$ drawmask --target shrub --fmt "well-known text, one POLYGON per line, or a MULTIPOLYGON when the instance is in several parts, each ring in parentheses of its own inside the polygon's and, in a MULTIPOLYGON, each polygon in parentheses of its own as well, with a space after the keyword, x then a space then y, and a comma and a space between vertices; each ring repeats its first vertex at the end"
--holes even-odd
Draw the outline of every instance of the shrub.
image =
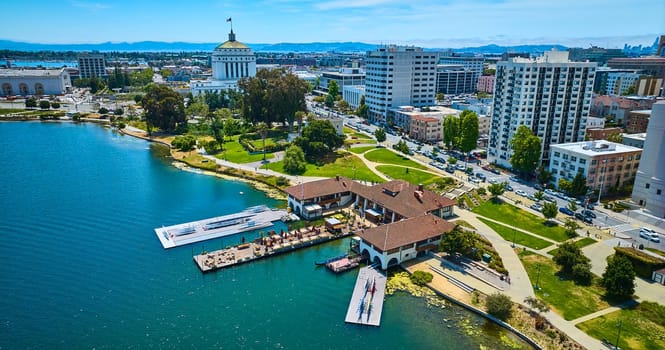
POLYGON ((591 267, 589 263, 582 262, 574 265, 572 271, 572 275, 574 279, 578 284, 585 285, 589 285, 592 280, 592 274, 590 270, 591 267))
POLYGON ((512 309, 512 302, 509 297, 503 294, 497 292, 488 296, 486 300, 486 311, 491 315, 501 320, 506 320, 510 317, 512 309))
POLYGON ((52 108, 56 109, 60 108, 60 103, 58 102, 52 102, 51 105, 52 108))
POLYGON ((624 247, 614 247, 616 255, 623 255, 630 261, 634 268, 636 275, 643 278, 650 279, 653 271, 665 267, 665 260, 653 256, 632 248, 624 247))
POLYGON ((286 186, 290 184, 289 180, 286 178, 282 176, 281 176, 276 179, 276 185, 279 186, 286 186))
POLYGON ((51 106, 50 102, 46 100, 43 100, 39 101, 39 107, 42 109, 49 109, 51 106))
POLYGON ((411 282, 417 285, 422 286, 426 285, 426 284, 431 282, 433 278, 433 276, 431 273, 422 271, 415 271, 414 273, 409 276, 411 282))
POLYGON ((99 114, 106 114, 110 111, 107 108, 103 107, 101 107, 98 111, 99 114))
POLYGON ((192 149, 196 143, 196 139, 192 136, 191 135, 188 135, 184 136, 176 136, 174 140, 171 142, 172 146, 183 151, 188 151, 192 149))

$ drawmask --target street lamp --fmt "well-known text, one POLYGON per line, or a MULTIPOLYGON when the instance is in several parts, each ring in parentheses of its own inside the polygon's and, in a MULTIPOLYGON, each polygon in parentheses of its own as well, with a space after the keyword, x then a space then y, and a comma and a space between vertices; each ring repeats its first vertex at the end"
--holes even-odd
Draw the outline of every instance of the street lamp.
POLYGON ((622 326, 622 322, 623 321, 619 320, 617 325, 618 327, 618 332, 616 341, 615 345, 614 350, 618 350, 619 348, 618 344, 619 344, 620 335, 622 326))
POLYGON ((536 283, 534 287, 537 291, 538 290, 540 289, 539 284, 539 280, 541 268, 540 264, 537 264, 537 278, 536 283))
POLYGON ((516 234, 516 230, 514 226, 512 227, 513 229, 513 238, 512 247, 515 248, 516 244, 515 246, 516 234))

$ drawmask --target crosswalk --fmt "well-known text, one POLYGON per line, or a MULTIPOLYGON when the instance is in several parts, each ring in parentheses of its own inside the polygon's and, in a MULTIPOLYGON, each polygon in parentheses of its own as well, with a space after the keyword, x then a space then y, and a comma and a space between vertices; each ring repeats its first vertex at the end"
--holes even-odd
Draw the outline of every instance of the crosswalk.
POLYGON ((610 227, 610 228, 612 232, 621 233, 633 230, 635 228, 630 224, 618 224, 620 225, 615 225, 610 227))

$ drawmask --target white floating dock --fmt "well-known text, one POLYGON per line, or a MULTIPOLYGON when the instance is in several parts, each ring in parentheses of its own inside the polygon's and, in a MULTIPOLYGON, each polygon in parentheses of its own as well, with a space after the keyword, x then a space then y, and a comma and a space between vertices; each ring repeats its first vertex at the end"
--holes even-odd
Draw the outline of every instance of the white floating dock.
POLYGON ((360 324, 364 325, 379 326, 381 317, 387 279, 385 275, 371 267, 360 268, 345 320, 346 323, 360 324))
POLYGON ((165 249, 231 235, 272 226, 272 222, 279 220, 287 214, 286 210, 277 210, 271 209, 266 206, 257 206, 248 208, 241 212, 233 214, 206 219, 180 224, 170 226, 155 228, 154 230, 158 238, 165 249))

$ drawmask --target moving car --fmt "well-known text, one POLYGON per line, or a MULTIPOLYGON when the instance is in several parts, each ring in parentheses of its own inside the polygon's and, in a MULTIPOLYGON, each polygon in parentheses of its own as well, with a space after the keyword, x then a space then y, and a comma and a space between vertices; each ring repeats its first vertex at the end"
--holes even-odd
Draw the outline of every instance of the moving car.
POLYGON ((510 185, 506 183, 504 187, 505 190, 508 191, 513 191, 512 185, 511 187, 510 185))
POLYGON ((525 197, 527 196, 527 193, 522 190, 517 190, 515 193, 520 196, 525 197))
POLYGON ((583 215, 582 213, 575 213, 574 217, 588 224, 592 224, 592 222, 593 222, 591 217, 583 215))
POLYGON ((661 241, 660 240, 659 235, 653 230, 645 227, 641 227, 639 233, 640 237, 644 238, 657 243, 661 241))
POLYGON ((571 210, 565 207, 560 207, 558 211, 566 215, 573 216, 575 213, 571 210))
POLYGON ((587 216, 593 218, 597 218, 597 216, 593 211, 586 209, 582 210, 582 212, 583 216, 587 216))
POLYGON ((480 179, 484 181, 486 180, 486 176, 483 173, 479 172, 475 174, 475 176, 480 179))

